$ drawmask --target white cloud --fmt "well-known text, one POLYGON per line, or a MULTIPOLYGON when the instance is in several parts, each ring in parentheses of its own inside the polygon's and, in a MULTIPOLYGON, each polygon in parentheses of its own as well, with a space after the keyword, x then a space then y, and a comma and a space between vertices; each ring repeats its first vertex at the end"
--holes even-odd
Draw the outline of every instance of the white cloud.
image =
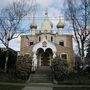
POLYGON ((17 51, 21 50, 20 49, 20 35, 19 37, 10 41, 9 47, 17 51))
POLYGON ((0 0, 0 9, 1 9, 8 5, 8 4, 13 2, 14 1, 16 0, 0 0))
POLYGON ((54 0, 36 0, 36 1, 41 7, 42 8, 47 8, 54 3, 54 0))
MULTIPOLYGON (((41 7, 42 8, 47 8, 51 6, 52 5, 60 7, 62 7, 62 6, 64 2, 64 0, 33 0, 33 2, 37 1, 35 2, 38 3, 41 7)), ((4 7, 10 3, 12 3, 14 1, 21 1, 19 0, 0 0, 0 7, 4 7)), ((31 0, 24 0, 27 1, 29 4, 31 0)))
POLYGON ((5 47, 2 43, 0 40, 0 47, 5 47))
MULTIPOLYGON (((22 1, 20 0, 0 0, 0 9, 1 9, 8 5, 9 4, 10 4, 15 1, 17 2, 18 1, 22 1)), ((29 0, 27 0, 29 2, 30 4, 29 0)))
POLYGON ((57 30, 55 29, 57 29, 56 26, 58 22, 58 18, 60 14, 60 11, 57 9, 52 7, 52 8, 49 9, 49 17, 50 17, 54 27, 53 29, 57 30))

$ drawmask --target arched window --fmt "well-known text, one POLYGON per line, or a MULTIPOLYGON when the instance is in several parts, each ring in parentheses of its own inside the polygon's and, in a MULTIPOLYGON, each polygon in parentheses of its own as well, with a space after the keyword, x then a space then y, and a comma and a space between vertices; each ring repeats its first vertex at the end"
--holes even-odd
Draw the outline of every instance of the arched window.
POLYGON ((44 37, 47 39, 47 36, 44 37))
POLYGON ((53 37, 51 35, 51 42, 53 42, 53 37))
POLYGON ((60 41, 59 44, 59 45, 64 46, 64 41, 60 41))
POLYGON ((61 54, 61 60, 67 60, 67 55, 68 54, 65 53, 61 54))
POLYGON ((44 33, 47 33, 47 30, 44 30, 44 33))
POLYGON ((41 41, 41 37, 39 35, 39 43, 41 41))
POLYGON ((33 45, 35 43, 32 41, 31 40, 30 45, 33 45))

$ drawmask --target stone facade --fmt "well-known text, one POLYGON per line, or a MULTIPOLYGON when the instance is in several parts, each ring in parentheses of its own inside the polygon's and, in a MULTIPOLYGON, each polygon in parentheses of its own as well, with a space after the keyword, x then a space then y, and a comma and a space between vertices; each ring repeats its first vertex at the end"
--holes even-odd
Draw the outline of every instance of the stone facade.
POLYGON ((51 65, 51 60, 57 56, 61 56, 59 57, 63 60, 67 60, 68 64, 69 64, 70 68, 72 68, 74 64, 73 65, 74 55, 73 51, 72 38, 74 36, 70 35, 62 34, 61 31, 63 30, 64 26, 63 22, 62 24, 60 17, 59 19, 59 23, 58 21, 57 28, 58 32, 57 33, 53 33, 54 29, 53 31, 54 27, 53 29, 53 23, 49 20, 48 15, 48 13, 45 13, 45 19, 42 24, 40 29, 38 31, 37 29, 37 25, 35 24, 35 20, 34 18, 30 27, 31 29, 31 35, 22 35, 21 38, 21 47, 20 54, 24 55, 25 54, 30 54, 33 58, 33 63, 32 61, 33 66, 35 66, 36 67, 46 65, 44 66, 51 65))

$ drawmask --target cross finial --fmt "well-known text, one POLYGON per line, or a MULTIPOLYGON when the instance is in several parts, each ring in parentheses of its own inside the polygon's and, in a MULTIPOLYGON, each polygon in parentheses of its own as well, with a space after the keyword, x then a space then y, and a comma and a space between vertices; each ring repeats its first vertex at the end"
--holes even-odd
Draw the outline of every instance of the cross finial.
POLYGON ((61 16, 59 14, 59 20, 61 23, 61 16))
POLYGON ((46 15, 48 15, 48 9, 46 7, 45 14, 46 15))

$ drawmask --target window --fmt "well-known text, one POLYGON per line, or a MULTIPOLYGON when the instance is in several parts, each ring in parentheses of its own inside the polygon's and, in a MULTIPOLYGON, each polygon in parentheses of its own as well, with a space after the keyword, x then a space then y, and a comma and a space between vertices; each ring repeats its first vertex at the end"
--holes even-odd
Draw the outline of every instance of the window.
POLYGON ((31 41, 30 44, 31 45, 35 44, 31 41))
POLYGON ((53 37, 51 35, 51 43, 53 41, 53 37))
POLYGON ((45 34, 47 31, 48 30, 44 30, 45 34))
POLYGON ((59 45, 64 46, 64 41, 60 41, 59 44, 59 45))
POLYGON ((41 41, 41 37, 39 37, 39 43, 41 41))
POLYGON ((47 36, 44 37, 47 39, 47 36))
POLYGON ((61 54, 61 59, 63 60, 67 60, 67 54, 61 54))

